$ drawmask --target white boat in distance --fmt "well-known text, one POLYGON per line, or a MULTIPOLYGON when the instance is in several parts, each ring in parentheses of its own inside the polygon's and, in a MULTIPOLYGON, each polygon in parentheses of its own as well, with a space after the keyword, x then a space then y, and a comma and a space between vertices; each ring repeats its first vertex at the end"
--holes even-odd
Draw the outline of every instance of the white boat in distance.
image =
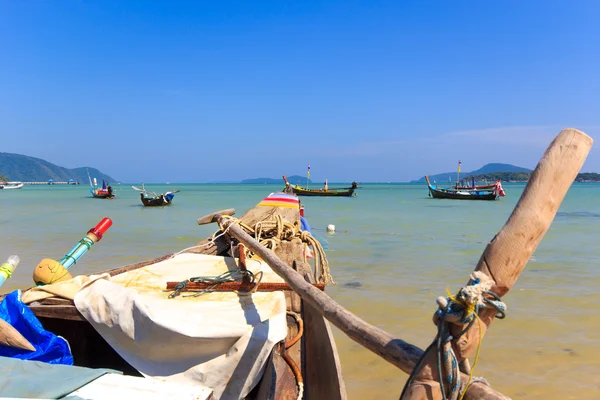
POLYGON ((23 187, 25 185, 21 182, 7 182, 5 183, 0 183, 0 189, 19 189, 23 187))

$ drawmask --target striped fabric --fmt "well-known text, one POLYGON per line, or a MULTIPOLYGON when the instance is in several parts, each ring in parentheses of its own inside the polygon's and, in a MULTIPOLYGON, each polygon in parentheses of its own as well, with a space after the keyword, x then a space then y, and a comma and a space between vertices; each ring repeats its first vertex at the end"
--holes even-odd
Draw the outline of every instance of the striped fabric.
POLYGON ((279 207, 288 208, 299 208, 299 201, 297 197, 293 195, 281 193, 272 193, 267 197, 260 202, 259 206, 279 207))

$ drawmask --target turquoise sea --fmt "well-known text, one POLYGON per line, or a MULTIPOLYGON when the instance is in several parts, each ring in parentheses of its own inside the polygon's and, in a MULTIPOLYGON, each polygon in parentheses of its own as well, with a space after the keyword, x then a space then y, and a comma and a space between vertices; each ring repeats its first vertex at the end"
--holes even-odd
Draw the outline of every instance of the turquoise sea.
MULTIPOLYGON (((504 184, 508 196, 496 202, 471 202, 428 198, 425 184, 363 184, 356 198, 301 198, 314 233, 325 245, 336 284, 327 291, 335 300, 364 319, 409 342, 425 348, 436 334, 431 319, 437 296, 445 295, 447 287, 453 293, 464 284, 487 243, 506 221, 524 188, 524 184, 504 184), (324 228, 333 223, 338 232, 329 235, 324 228)), ((551 227, 513 289, 505 298, 508 308, 507 319, 495 321, 484 340, 474 376, 485 376, 494 388, 515 399, 592 399, 600 397, 600 246, 600 183, 580 183, 572 186, 551 227)), ((282 185, 241 185, 209 184, 147 185, 147 189, 159 192, 180 188, 172 206, 164 208, 143 208, 137 192, 126 184, 114 186, 118 197, 114 200, 93 199, 87 186, 27 186, 20 190, 0 190, 0 257, 2 261, 12 254, 20 255, 21 262, 13 277, 2 288, 2 292, 30 286, 32 270, 42 258, 61 259, 85 233, 107 215, 115 224, 72 270, 74 274, 85 274, 150 259, 191 246, 214 232, 217 226, 197 226, 196 218, 214 211, 234 207, 240 216, 270 193, 282 189, 282 185)), ((335 330, 346 385, 350 399, 398 399, 406 378, 405 374, 335 330)))

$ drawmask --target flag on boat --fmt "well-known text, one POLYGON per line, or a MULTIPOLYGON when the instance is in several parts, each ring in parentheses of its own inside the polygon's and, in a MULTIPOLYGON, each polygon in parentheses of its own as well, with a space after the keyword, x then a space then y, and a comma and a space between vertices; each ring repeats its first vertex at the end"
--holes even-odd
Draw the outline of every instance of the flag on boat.
POLYGON ((458 171, 460 174, 461 168, 461 160, 458 160, 458 171))
POLYGON ((307 177, 310 178, 310 164, 308 164, 307 177))

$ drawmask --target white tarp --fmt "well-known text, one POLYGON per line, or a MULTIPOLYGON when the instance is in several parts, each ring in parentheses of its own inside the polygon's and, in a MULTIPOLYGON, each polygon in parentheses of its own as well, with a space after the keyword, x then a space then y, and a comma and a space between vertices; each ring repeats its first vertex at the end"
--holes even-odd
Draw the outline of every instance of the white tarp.
MULTIPOLYGON (((111 346, 131 365, 147 377, 163 377, 172 382, 182 381, 200 384, 213 389, 215 398, 231 399, 245 396, 260 379, 264 365, 274 345, 285 338, 287 331, 285 298, 283 292, 257 292, 248 297, 228 292, 216 292, 194 297, 185 297, 191 292, 183 292, 176 298, 168 299, 169 292, 165 291, 167 282, 178 282, 196 276, 216 276, 237 266, 234 259, 194 254, 181 254, 171 259, 149 266, 118 275, 109 280, 101 279, 83 288, 75 297, 74 301, 77 308, 111 346)), ((264 271, 262 282, 282 282, 281 278, 271 271, 266 263, 248 259, 247 268, 253 272, 264 271)))

